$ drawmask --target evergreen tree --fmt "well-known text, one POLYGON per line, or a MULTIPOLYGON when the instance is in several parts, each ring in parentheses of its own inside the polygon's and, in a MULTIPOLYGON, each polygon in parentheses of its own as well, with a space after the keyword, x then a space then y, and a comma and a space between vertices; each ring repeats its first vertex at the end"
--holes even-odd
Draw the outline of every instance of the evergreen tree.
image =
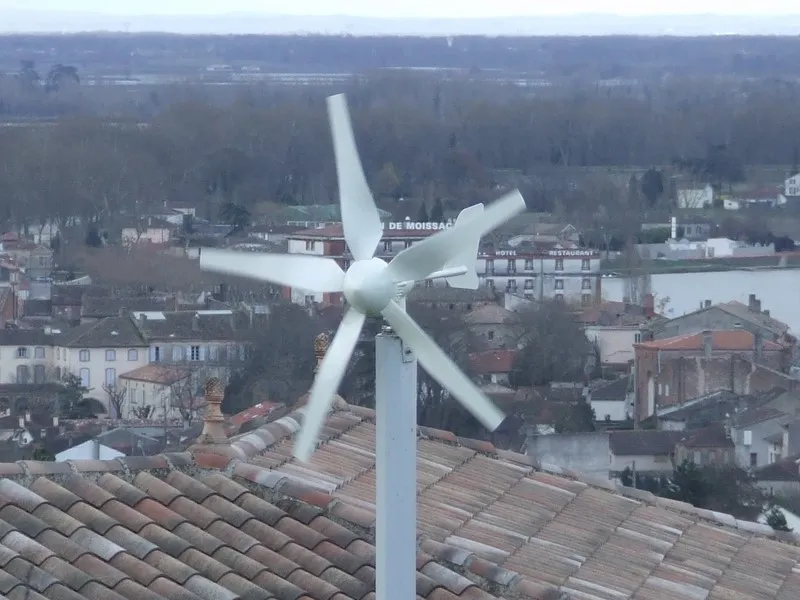
POLYGON ((673 476, 670 480, 668 487, 668 496, 676 500, 682 501, 697 507, 704 507, 706 503, 709 491, 702 472, 692 460, 684 460, 675 470, 673 476))
POLYGON ((443 204, 441 198, 437 198, 434 203, 432 209, 430 213, 430 222, 443 222, 444 218, 444 209, 443 204))
POLYGON ((423 201, 419 208, 417 218, 416 220, 419 222, 426 222, 430 221, 426 205, 423 201))
POLYGON ((790 532, 793 529, 789 527, 784 512, 777 506, 773 505, 768 512, 765 513, 767 523, 773 530, 778 531, 790 532))

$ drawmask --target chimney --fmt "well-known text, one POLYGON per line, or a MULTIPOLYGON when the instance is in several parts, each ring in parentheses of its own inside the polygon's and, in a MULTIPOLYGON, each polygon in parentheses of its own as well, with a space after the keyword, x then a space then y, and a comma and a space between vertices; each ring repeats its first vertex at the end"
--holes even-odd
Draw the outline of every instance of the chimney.
POLYGON ((224 395, 224 389, 220 379, 213 377, 206 380, 204 388, 205 402, 204 426, 201 436, 201 443, 210 444, 224 442, 226 438, 225 433, 225 420, 221 410, 221 405, 224 395))
POLYGON ((754 354, 755 362, 757 363, 761 362, 763 356, 764 340, 762 332, 759 331, 754 334, 754 354))
POLYGON ((92 439, 92 458, 96 460, 100 459, 100 440, 96 437, 92 439))
POLYGON ((314 340, 314 352, 316 361, 314 369, 314 375, 316 376, 319 370, 321 363, 325 356, 330 345, 330 337, 325 332, 321 332, 314 340))
POLYGON ((753 311, 757 313, 761 313, 761 300, 759 299, 757 299, 754 306, 753 311))
POLYGON ((750 311, 755 311, 755 308, 757 300, 756 294, 749 294, 748 303, 748 307, 750 311))
POLYGON ((644 314, 647 318, 651 318, 655 316, 654 303, 654 295, 651 293, 646 293, 643 298, 643 304, 644 314))
POLYGON ((713 350, 713 334, 711 330, 704 330, 702 333, 703 345, 703 349, 705 358, 711 358, 713 350))
POLYGON ((710 308, 712 304, 711 301, 712 300, 706 299, 704 302, 704 308, 710 308))
POLYGON ((771 315, 770 310, 768 309, 766 309, 762 311, 763 315, 770 317, 771 315))

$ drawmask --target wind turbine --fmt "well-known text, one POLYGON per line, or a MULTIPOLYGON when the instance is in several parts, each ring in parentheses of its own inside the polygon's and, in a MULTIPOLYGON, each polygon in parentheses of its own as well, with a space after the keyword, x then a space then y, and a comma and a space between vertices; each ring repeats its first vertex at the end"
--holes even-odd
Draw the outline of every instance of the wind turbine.
POLYGON ((474 289, 479 286, 475 266, 481 236, 525 210, 525 202, 517 190, 486 207, 480 204, 462 210, 455 224, 401 251, 388 263, 373 255, 383 235, 383 228, 358 155, 345 97, 341 94, 327 98, 336 163, 344 238, 355 260, 345 272, 333 258, 291 254, 256 254, 202 248, 199 265, 206 270, 255 279, 315 292, 343 292, 349 306, 316 375, 305 411, 305 418, 294 447, 294 456, 304 462, 310 459, 333 398, 339 388, 367 317, 382 317, 390 327, 376 337, 376 590, 378 600, 407 600, 416 596, 416 361, 490 431, 498 428, 505 416, 406 312, 404 298, 416 281, 435 278, 448 278, 453 286, 474 289))

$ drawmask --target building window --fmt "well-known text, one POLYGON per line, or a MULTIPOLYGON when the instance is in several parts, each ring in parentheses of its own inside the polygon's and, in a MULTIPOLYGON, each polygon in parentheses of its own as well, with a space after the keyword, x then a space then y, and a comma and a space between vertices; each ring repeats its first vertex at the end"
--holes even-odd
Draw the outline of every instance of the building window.
POLYGON ((55 376, 56 380, 60 381, 62 379, 62 375, 61 368, 60 366, 55 368, 55 376))
POLYGON ((306 251, 314 251, 315 249, 315 241, 307 240, 305 243, 305 247, 306 251))
POLYGON ((41 364, 34 366, 34 383, 41 384, 45 383, 46 375, 45 370, 45 366, 41 364))
POLYGON ((592 302, 592 295, 590 294, 582 294, 581 297, 581 305, 585 307, 590 306, 591 306, 592 302))
POLYGON ((495 273, 494 262, 493 260, 487 260, 486 263, 486 273, 489 274, 493 274, 495 273))
POLYGON ((492 279, 487 279, 486 282, 486 287, 490 289, 494 289, 494 280, 492 279))
POLYGON ((127 357, 128 355, 128 361, 138 361, 138 350, 134 349, 129 349, 128 352, 127 357))
POLYGON ((407 239, 404 243, 404 248, 408 248, 412 245, 412 241, 408 240, 407 239))
POLYGON ((495 333, 494 330, 489 330, 487 333, 487 339, 490 340, 494 340, 495 333))
POLYGON ((532 290, 533 288, 534 280, 532 279, 526 279, 524 283, 524 289, 528 290, 532 290))
POLYGON ((507 273, 512 274, 516 273, 516 260, 514 259, 509 259, 508 261, 507 268, 507 273))
POLYGON ((190 359, 193 361, 199 361, 201 358, 200 346, 198 345, 194 345, 190 347, 190 359))
POLYGON ((641 333, 638 333, 638 332, 634 334, 634 343, 638 343, 637 344, 641 342, 641 333))
POLYGON ((183 348, 180 346, 173 346, 172 351, 172 360, 177 362, 183 360, 184 356, 183 348))
POLYGON ((555 259, 555 270, 558 271, 563 271, 564 269, 564 260, 559 258, 560 259, 555 259))
POLYGON ((90 351, 87 349, 83 349, 79 351, 79 361, 82 362, 88 362, 90 359, 90 351))
POLYGON ((591 268, 591 264, 589 259, 582 259, 581 264, 581 270, 585 271, 589 271, 591 268))
POLYGON ((588 278, 583 278, 582 281, 582 289, 586 290, 591 289, 591 280, 588 278))
POLYGON ((87 368, 80 368, 79 375, 81 383, 81 387, 89 389, 90 385, 90 370, 87 368))
POLYGON ((751 452, 750 455, 750 467, 757 467, 758 465, 758 456, 756 452, 751 452))
POLYGON ((525 259, 524 266, 524 270, 527 271, 533 271, 533 260, 531 259, 525 259))
POLYGON ((159 346, 156 346, 151 348, 151 361, 154 362, 160 362, 161 360, 161 350, 159 346))
POLYGON ((114 388, 116 383, 116 370, 113 368, 106 368, 105 371, 105 385, 110 388, 114 388))
POLYGON ((511 292, 515 292, 517 288, 516 280, 515 279, 511 279, 507 281, 507 291, 511 292))
POLYGON ((27 358, 28 356, 28 351, 27 347, 20 347, 18 348, 17 349, 17 358, 27 358))
POLYGON ((30 376, 28 367, 25 365, 19 365, 16 369, 16 376, 18 384, 25 384, 29 383, 30 376))
POLYGON ((384 241, 383 244, 383 251, 387 253, 390 253, 392 249, 392 242, 390 241, 384 241))
POLYGON ((105 351, 105 359, 107 362, 111 362, 116 360, 116 351, 112 349, 105 351))
POLYGON ((695 465, 699 467, 703 465, 702 464, 701 452, 697 451, 693 451, 693 461, 695 465))
POLYGON ((304 298, 304 302, 306 306, 312 306, 314 303, 314 296, 312 295, 306 295, 304 298))
POLYGON ((561 293, 557 293, 554 297, 556 302, 563 302, 564 300, 564 295, 561 293))
POLYGON ((35 347, 34 352, 34 358, 39 359, 44 359, 45 357, 45 348, 43 347, 35 347))
POLYGON ((558 290, 563 290, 564 288, 564 280, 562 279, 556 279, 555 282, 555 289, 558 290))
POLYGON ((209 360, 214 361, 218 360, 218 346, 213 344, 208 347, 209 360))

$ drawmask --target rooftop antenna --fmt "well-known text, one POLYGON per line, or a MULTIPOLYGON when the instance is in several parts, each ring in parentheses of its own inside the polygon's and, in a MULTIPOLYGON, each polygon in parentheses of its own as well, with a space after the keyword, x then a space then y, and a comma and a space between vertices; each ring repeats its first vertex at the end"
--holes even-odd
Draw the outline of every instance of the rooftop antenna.
POLYGON ((258 254, 203 248, 200 254, 200 267, 206 270, 246 277, 320 293, 342 292, 349 305, 315 376, 293 452, 300 461, 309 461, 367 317, 382 317, 386 324, 376 338, 376 595, 378 600, 408 599, 416 596, 416 544, 417 362, 488 429, 493 432, 505 417, 405 310, 405 297, 416 281, 446 277, 454 287, 475 289, 479 286, 475 267, 480 237, 525 210, 524 198, 516 190, 485 208, 480 204, 463 210, 455 224, 401 251, 388 263, 373 255, 383 235, 383 228, 358 155, 345 97, 341 94, 327 98, 335 154, 344 237, 355 260, 345 272, 333 258, 298 254, 258 254))

